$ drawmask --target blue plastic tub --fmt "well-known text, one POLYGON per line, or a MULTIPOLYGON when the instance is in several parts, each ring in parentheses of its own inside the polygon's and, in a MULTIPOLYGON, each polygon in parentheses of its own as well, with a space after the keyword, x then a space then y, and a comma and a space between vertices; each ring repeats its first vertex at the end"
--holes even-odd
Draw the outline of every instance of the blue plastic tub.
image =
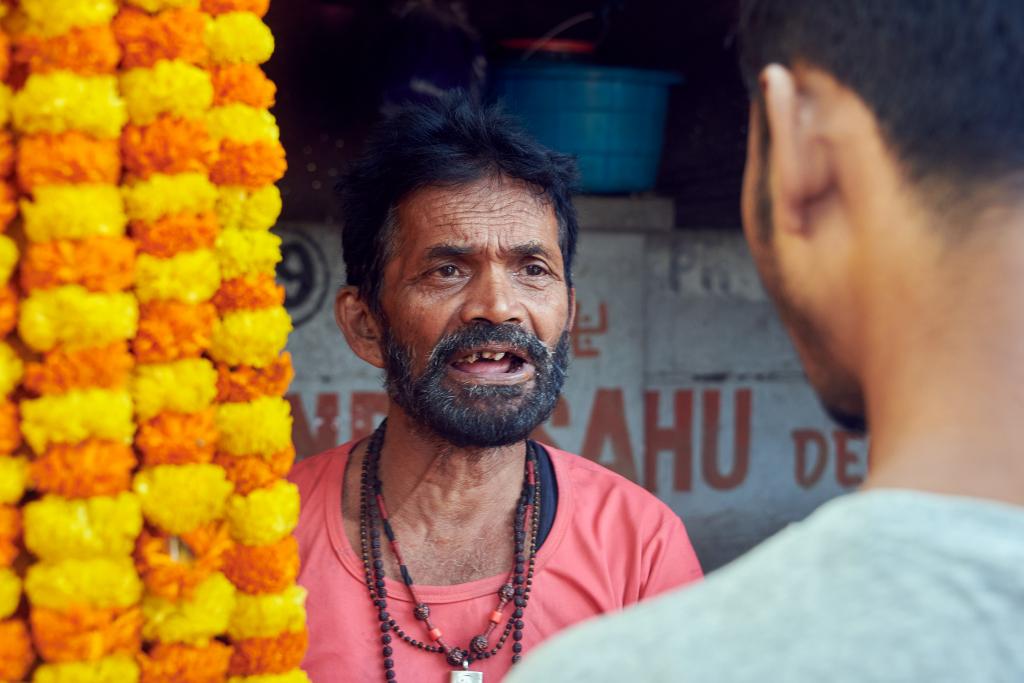
POLYGON ((582 191, 590 193, 622 193, 647 191, 654 187, 661 153, 669 87, 682 81, 679 76, 668 72, 579 64, 541 63, 498 66, 491 74, 493 95, 507 106, 541 142, 550 148, 577 156, 581 173, 582 191))

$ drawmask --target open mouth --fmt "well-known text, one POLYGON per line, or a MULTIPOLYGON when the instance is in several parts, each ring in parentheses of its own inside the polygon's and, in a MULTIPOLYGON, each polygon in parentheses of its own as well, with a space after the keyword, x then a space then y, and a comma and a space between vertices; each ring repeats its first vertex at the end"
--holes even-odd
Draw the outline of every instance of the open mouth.
POLYGON ((467 351, 458 351, 449 365, 458 372, 467 374, 479 379, 503 381, 521 378, 524 373, 532 374, 534 369, 532 364, 525 359, 525 353, 513 348, 497 346, 487 346, 467 351))

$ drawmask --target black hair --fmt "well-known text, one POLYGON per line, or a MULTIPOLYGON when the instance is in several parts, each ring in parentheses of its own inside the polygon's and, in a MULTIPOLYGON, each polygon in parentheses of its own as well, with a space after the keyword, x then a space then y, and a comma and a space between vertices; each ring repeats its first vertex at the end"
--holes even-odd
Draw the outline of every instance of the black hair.
POLYGON ((474 105, 464 93, 456 91, 429 103, 405 106, 383 120, 370 134, 363 154, 354 162, 339 185, 343 214, 342 242, 347 284, 357 287, 361 296, 378 314, 383 272, 393 246, 397 206, 404 198, 418 189, 434 186, 459 187, 493 175, 521 181, 536 192, 538 197, 552 206, 558 223, 560 248, 569 287, 578 231, 577 217, 570 197, 577 178, 575 159, 543 147, 498 106, 474 105))
POLYGON ((935 182, 965 195, 992 182, 1015 181, 1024 167, 1024 3, 1020 0, 742 0, 740 21, 741 67, 751 95, 760 100, 757 78, 762 69, 773 62, 788 66, 801 62, 826 71, 860 97, 876 117, 883 137, 911 182, 935 182))

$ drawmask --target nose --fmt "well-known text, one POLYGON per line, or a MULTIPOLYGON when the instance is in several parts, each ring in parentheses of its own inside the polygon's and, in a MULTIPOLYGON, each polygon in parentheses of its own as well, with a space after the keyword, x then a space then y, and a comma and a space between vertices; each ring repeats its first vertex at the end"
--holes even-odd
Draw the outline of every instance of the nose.
POLYGON ((461 313, 462 321, 467 324, 484 322, 494 324, 509 323, 520 324, 524 322, 526 317, 525 309, 510 275, 504 267, 493 267, 477 272, 473 277, 468 287, 464 290, 466 295, 461 313))

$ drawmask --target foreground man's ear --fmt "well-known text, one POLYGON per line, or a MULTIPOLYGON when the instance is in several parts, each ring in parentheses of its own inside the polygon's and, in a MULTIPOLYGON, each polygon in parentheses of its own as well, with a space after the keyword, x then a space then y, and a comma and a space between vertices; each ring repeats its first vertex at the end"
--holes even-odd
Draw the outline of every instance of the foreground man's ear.
POLYGON ((340 288, 336 296, 334 310, 336 323, 343 334, 352 351, 360 358, 375 367, 383 368, 384 364, 381 346, 382 331, 378 322, 367 304, 359 295, 358 289, 352 285, 340 288))
POLYGON ((822 133, 823 120, 818 100, 813 88, 804 87, 798 72, 777 64, 771 64, 763 70, 759 79, 764 104, 770 143, 768 156, 775 228, 791 232, 804 232, 810 229, 805 210, 808 205, 828 191, 834 181, 826 140, 822 133))

